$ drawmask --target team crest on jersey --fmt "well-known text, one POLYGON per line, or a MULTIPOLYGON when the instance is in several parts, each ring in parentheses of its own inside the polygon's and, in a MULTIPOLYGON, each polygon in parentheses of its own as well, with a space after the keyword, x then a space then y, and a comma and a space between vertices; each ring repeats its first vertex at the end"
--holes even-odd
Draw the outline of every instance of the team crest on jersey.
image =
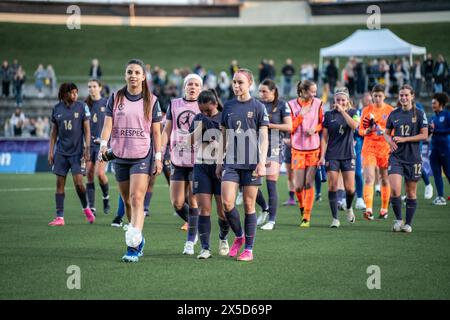
POLYGON ((386 120, 388 116, 389 115, 383 114, 382 117, 383 120, 386 120))
POLYGON ((77 112, 74 113, 74 118, 79 118, 79 113, 77 112))
POLYGON ((446 117, 442 116, 439 118, 439 122, 444 122, 445 118, 446 117))
POLYGON ((123 110, 124 109, 124 105, 123 104, 119 104, 117 108, 119 109, 117 110, 123 110))
POLYGON ((248 118, 252 118, 253 116, 253 112, 248 112, 247 115, 248 118))
POLYGON ((101 112, 105 112, 106 109, 103 105, 100 109, 101 112))
POLYGON ((178 115, 177 120, 177 126, 180 130, 180 131, 184 133, 188 133, 191 125, 195 116, 195 114, 193 111, 189 110, 185 110, 178 115))

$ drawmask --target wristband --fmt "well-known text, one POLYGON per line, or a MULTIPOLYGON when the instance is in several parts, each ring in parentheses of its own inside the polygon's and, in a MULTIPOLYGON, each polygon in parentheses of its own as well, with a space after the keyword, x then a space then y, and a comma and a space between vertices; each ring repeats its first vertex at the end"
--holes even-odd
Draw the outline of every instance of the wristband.
POLYGON ((161 162, 162 158, 162 153, 161 152, 157 152, 156 154, 155 152, 155 160, 160 160, 161 162))
POLYGON ((100 148, 105 147, 107 147, 107 141, 105 140, 100 140, 100 148))

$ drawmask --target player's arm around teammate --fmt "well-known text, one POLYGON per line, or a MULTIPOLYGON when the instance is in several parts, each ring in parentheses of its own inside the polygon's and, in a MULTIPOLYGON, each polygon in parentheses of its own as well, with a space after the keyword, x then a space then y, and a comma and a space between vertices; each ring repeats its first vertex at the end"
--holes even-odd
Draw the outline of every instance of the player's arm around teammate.
POLYGON ((403 85, 399 90, 399 107, 390 113, 386 126, 386 130, 384 136, 389 145, 391 150, 391 154, 389 158, 389 178, 392 192, 391 197, 391 203, 396 219, 394 222, 393 231, 412 232, 412 222, 417 206, 416 198, 417 182, 421 177, 422 165, 422 161, 420 151, 420 141, 425 141, 428 137, 428 124, 426 116, 424 112, 416 108, 414 100, 414 91, 412 87, 408 85, 403 85), (402 218, 402 209, 401 194, 403 177, 405 181, 406 199, 406 220, 404 225, 402 218), (392 132, 395 134, 391 137, 392 132))
POLYGON ((148 87, 145 74, 145 65, 141 60, 133 59, 127 63, 125 74, 126 85, 108 100, 107 112, 101 136, 99 159, 106 158, 107 145, 109 138, 113 154, 116 159, 114 160, 116 179, 119 185, 119 190, 125 205, 126 211, 130 221, 126 234, 127 253, 121 258, 125 262, 137 262, 143 254, 143 248, 145 244, 145 239, 142 234, 144 223, 144 209, 143 204, 150 174, 158 175, 162 171, 160 124, 162 114, 156 97, 152 95, 148 87), (152 143, 155 150, 154 170, 151 166, 151 147, 152 143))
POLYGON ((64 206, 66 177, 69 170, 71 169, 74 185, 85 215, 89 223, 93 223, 95 218, 88 205, 85 187, 83 183, 83 177, 81 165, 82 162, 89 160, 90 140, 89 113, 88 107, 84 103, 77 101, 78 95, 78 89, 74 83, 64 83, 60 86, 58 97, 60 102, 54 107, 52 114, 52 120, 53 125, 51 133, 48 160, 53 172, 57 178, 55 198, 56 206, 56 218, 50 222, 48 226, 64 226, 64 206))
POLYGON ((329 203, 333 219, 332 223, 330 227, 334 228, 338 228, 340 224, 337 214, 337 195, 339 172, 342 172, 343 181, 346 194, 346 205, 347 219, 349 223, 354 223, 355 217, 353 213, 352 204, 355 193, 355 159, 356 157, 354 149, 354 130, 356 130, 359 124, 359 118, 355 110, 351 105, 348 89, 344 87, 335 89, 333 109, 325 113, 324 126, 322 133, 320 165, 325 165, 327 171, 328 181, 328 193, 329 203))
POLYGON ((253 82, 253 75, 248 69, 240 69, 234 74, 232 87, 236 98, 226 103, 223 110, 221 123, 225 144, 225 164, 223 168, 221 164, 217 165, 216 174, 220 177, 223 169, 221 190, 224 209, 228 222, 236 237, 229 253, 229 257, 236 257, 245 243, 245 248, 237 259, 243 261, 253 261, 253 248, 257 219, 255 209, 256 196, 263 176, 264 176, 268 145, 268 131, 269 119, 264 105, 250 96, 250 88, 253 82), (239 212, 235 206, 236 192, 241 185, 243 189, 245 217, 245 235, 241 225, 239 212), (246 143, 248 136, 250 141, 246 143))

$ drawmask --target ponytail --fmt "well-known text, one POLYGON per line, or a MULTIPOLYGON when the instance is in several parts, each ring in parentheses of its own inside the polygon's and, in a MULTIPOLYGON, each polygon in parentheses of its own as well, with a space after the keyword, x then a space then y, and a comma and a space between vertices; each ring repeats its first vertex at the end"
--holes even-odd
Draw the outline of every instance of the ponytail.
POLYGON ((264 79, 266 80, 262 81, 260 85, 263 85, 268 87, 270 91, 274 91, 274 99, 272 103, 272 111, 273 113, 278 104, 279 100, 279 94, 278 89, 275 82, 273 80, 269 79, 264 79))

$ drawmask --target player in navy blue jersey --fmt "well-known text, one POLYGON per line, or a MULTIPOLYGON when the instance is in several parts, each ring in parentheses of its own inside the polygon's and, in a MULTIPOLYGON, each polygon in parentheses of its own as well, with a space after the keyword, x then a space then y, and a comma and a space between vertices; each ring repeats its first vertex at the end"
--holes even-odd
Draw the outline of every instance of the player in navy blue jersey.
POLYGON ((433 96, 432 107, 434 114, 431 120, 430 128, 432 133, 430 162, 438 195, 432 202, 435 205, 446 205, 446 201, 444 197, 444 186, 442 176, 442 170, 450 183, 450 112, 444 109, 449 100, 448 96, 444 93, 437 93, 433 96))
POLYGON ((95 220, 94 216, 88 205, 85 187, 83 183, 82 162, 89 160, 90 150, 90 146, 89 109, 84 103, 77 101, 78 95, 78 89, 74 83, 64 83, 60 86, 58 95, 59 103, 54 106, 51 120, 53 124, 50 137, 50 142, 48 156, 48 161, 52 168, 53 173, 57 176, 57 182, 55 198, 56 204, 56 218, 49 223, 49 226, 65 226, 64 215, 65 184, 68 171, 71 170, 76 191, 81 203, 83 210, 88 222, 92 224, 95 220))
POLYGON ((104 124, 101 135, 99 159, 106 159, 109 139, 114 158, 114 165, 116 178, 129 221, 125 237, 128 252, 121 258, 125 262, 138 262, 143 253, 145 239, 142 234, 144 225, 144 199, 148 184, 150 174, 159 175, 162 169, 161 138, 160 122, 162 115, 157 97, 150 92, 145 73, 145 65, 141 60, 133 59, 126 64, 125 75, 126 85, 113 94, 108 101, 104 124), (152 146, 155 152, 152 157, 152 146))
POLYGON ((391 203, 396 219, 393 227, 393 231, 398 232, 412 232, 412 222, 417 206, 416 198, 417 182, 421 177, 422 171, 422 163, 420 149, 420 141, 425 141, 428 137, 428 122, 424 112, 416 108, 414 100, 414 91, 412 87, 408 85, 403 85, 399 90, 399 107, 390 113, 387 121, 384 136, 390 147, 391 151, 388 170, 391 189, 391 203), (403 224, 402 215, 402 205, 401 198, 402 182, 403 178, 405 179, 406 201, 406 220, 403 224))
POLYGON ((276 185, 278 180, 282 158, 282 140, 285 132, 292 132, 292 121, 290 108, 286 102, 279 99, 278 89, 274 80, 266 79, 259 86, 259 94, 261 102, 265 105, 269 118, 269 145, 267 157, 266 172, 266 181, 269 200, 269 211, 261 214, 258 218, 257 225, 265 224, 260 228, 263 230, 273 230, 275 225, 278 202, 278 197, 276 185), (265 222, 268 216, 268 223, 265 222))
POLYGON ((229 257, 236 257, 244 243, 246 247, 237 259, 241 261, 253 261, 253 248, 257 219, 255 211, 255 204, 258 188, 264 175, 268 148, 268 132, 269 118, 264 105, 250 96, 250 87, 254 81, 251 71, 244 69, 239 69, 233 76, 232 88, 236 98, 229 101, 224 106, 221 123, 225 152, 224 165, 218 163, 216 173, 222 180, 221 191, 224 210, 229 224, 236 236, 229 253, 229 257), (236 194, 239 186, 243 186, 243 194, 245 214, 245 234, 241 226, 240 217, 235 205, 236 194))
POLYGON ((89 206, 94 215, 96 214, 95 201, 95 191, 94 176, 97 175, 103 196, 103 205, 104 213, 108 214, 110 209, 109 198, 109 186, 108 179, 105 173, 106 164, 97 160, 98 153, 100 148, 100 136, 104 121, 106 110, 107 99, 101 97, 102 84, 99 80, 93 79, 88 82, 89 97, 85 100, 90 112, 90 130, 91 140, 90 157, 86 164, 86 170, 87 182, 86 186, 89 206))
POLYGON ((330 227, 334 228, 338 228, 340 224, 337 214, 337 190, 338 186, 339 172, 342 172, 343 181, 346 194, 346 205, 347 219, 349 223, 354 223, 355 217, 353 212, 352 205, 355 193, 355 161, 356 157, 354 147, 354 132, 357 128, 359 124, 359 117, 351 104, 348 89, 344 87, 335 89, 333 107, 330 111, 326 112, 324 118, 321 145, 321 157, 319 165, 325 165, 328 177, 328 197, 333 219, 332 223, 330 227))
POLYGON ((219 142, 222 137, 220 129, 222 105, 214 89, 201 92, 198 98, 198 104, 201 113, 195 115, 189 131, 191 134, 191 144, 195 145, 196 155, 193 171, 193 189, 199 208, 200 213, 198 221, 198 231, 202 249, 197 257, 199 259, 207 259, 211 257, 210 241, 211 227, 211 207, 213 196, 215 200, 218 215, 219 231, 219 255, 226 256, 229 252, 227 237, 229 230, 229 225, 224 215, 221 197, 221 180, 215 175, 218 151, 220 144, 219 142))

